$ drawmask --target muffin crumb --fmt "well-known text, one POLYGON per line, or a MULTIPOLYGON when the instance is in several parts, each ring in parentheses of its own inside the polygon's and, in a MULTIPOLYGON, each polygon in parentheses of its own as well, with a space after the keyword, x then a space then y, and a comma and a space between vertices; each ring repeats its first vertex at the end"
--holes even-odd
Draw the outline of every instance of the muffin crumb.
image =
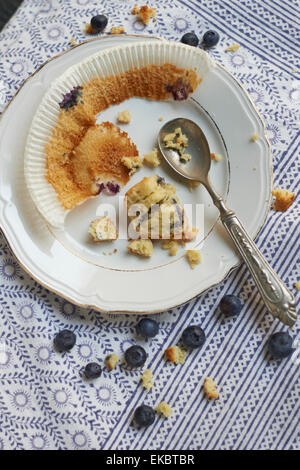
POLYGON ((153 376, 151 371, 150 369, 146 369, 142 375, 141 378, 142 384, 144 388, 148 391, 154 386, 153 376))
POLYGON ((158 153, 158 149, 156 148, 150 152, 144 155, 144 163, 149 166, 154 167, 154 168, 160 165, 161 163, 158 153))
POLYGON ((138 157, 123 157, 121 161, 122 161, 123 165, 129 169, 129 176, 131 176, 135 173, 137 169, 142 167, 143 163, 142 159, 141 158, 137 156, 138 157))
POLYGON ((254 133, 254 135, 253 133, 250 140, 253 142, 257 141, 259 137, 259 134, 258 133, 254 133))
POLYGON ((140 7, 136 4, 131 11, 131 14, 136 15, 138 15, 138 18, 147 26, 151 18, 154 18, 156 14, 156 8, 148 7, 150 6, 146 5, 140 7))
POLYGON ((177 151, 179 155, 181 161, 186 162, 187 162, 191 159, 191 155, 186 153, 185 149, 188 145, 188 137, 184 134, 182 132, 181 128, 176 128, 174 132, 168 134, 164 137, 163 141, 166 147, 177 151))
POLYGON ((172 346, 165 350, 165 358, 176 364, 184 364, 186 355, 186 351, 185 351, 177 346, 175 345, 176 346, 172 346))
POLYGON ((295 283, 294 286, 296 290, 300 290, 300 282, 299 281, 295 283))
POLYGON ((110 371, 114 369, 115 369, 116 365, 118 364, 119 360, 118 356, 114 353, 110 354, 105 358, 105 364, 110 371))
POLYGON ((274 207, 275 211, 279 211, 283 212, 287 210, 290 207, 294 200, 295 196, 295 194, 285 189, 280 188, 276 188, 276 189, 272 191, 272 195, 275 196, 275 202, 274 207))
POLYGON ((140 9, 141 8, 137 5, 139 4, 135 4, 131 11, 132 16, 133 15, 137 15, 139 13, 140 9))
POLYGON ((237 51, 240 47, 240 44, 239 43, 235 43, 229 46, 225 49, 225 52, 233 52, 237 51))
POLYGON ((121 34, 125 32, 125 28, 122 26, 113 26, 110 30, 110 34, 114 35, 114 34, 118 35, 116 34, 121 34))
POLYGON ((164 240, 162 244, 162 249, 167 250, 169 250, 169 254, 170 256, 174 256, 177 254, 178 248, 178 242, 174 240, 164 240))
POLYGON ((122 124, 126 124, 130 123, 131 119, 131 116, 129 110, 125 110, 121 112, 119 112, 117 118, 117 122, 122 124))
POLYGON ((153 245, 151 240, 149 239, 139 239, 131 242, 127 247, 130 252, 139 256, 150 258, 153 254, 153 245))
POLYGON ((70 44, 71 46, 75 46, 76 44, 76 40, 73 36, 70 40, 70 44))
POLYGON ((219 394, 217 390, 216 385, 213 380, 212 378, 208 377, 205 378, 203 389, 204 387, 204 391, 208 399, 217 399, 219 396, 219 394))
POLYGON ((118 235, 117 230, 114 224, 109 218, 105 216, 98 219, 93 220, 90 225, 88 232, 92 238, 92 240, 96 243, 104 241, 112 241, 117 239, 118 235))
POLYGON ((201 256, 200 251, 196 250, 187 250, 186 255, 189 263, 192 269, 194 269, 197 265, 201 263, 202 259, 201 256))
POLYGON ((164 401, 160 403, 155 409, 158 413, 162 415, 166 418, 168 418, 172 413, 172 409, 170 405, 164 401))

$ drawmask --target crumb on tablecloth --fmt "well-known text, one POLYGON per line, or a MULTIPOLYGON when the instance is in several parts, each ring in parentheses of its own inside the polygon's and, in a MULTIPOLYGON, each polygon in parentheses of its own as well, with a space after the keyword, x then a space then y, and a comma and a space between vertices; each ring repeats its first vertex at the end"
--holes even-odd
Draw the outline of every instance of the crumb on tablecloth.
POLYGON ((185 351, 177 346, 175 345, 174 345, 165 350, 165 358, 176 364, 184 364, 186 355, 186 351, 185 351))
POLYGON ((212 378, 208 377, 205 378, 203 389, 204 387, 204 391, 208 399, 217 399, 219 396, 219 394, 217 390, 216 385, 213 380, 212 378))
POLYGON ((105 358, 105 364, 110 371, 114 369, 115 369, 116 365, 118 364, 119 360, 118 356, 114 353, 110 354, 105 358))
POLYGON ((162 415, 166 418, 168 418, 172 413, 172 409, 170 405, 166 402, 164 401, 157 405, 157 407, 155 409, 158 413, 162 415))
POLYGON ((225 49, 225 52, 233 52, 237 51, 240 47, 240 44, 239 43, 235 43, 229 46, 225 49))
POLYGON ((295 194, 285 189, 280 188, 276 188, 276 189, 272 191, 272 195, 275 196, 275 200, 274 207, 275 211, 279 211, 283 212, 285 211, 290 207, 294 200, 295 196, 295 194))
POLYGON ((149 7, 148 5, 141 6, 141 7, 136 4, 131 11, 131 14, 134 15, 138 15, 138 18, 147 26, 151 18, 154 18, 156 14, 156 8, 149 7))
POLYGON ((142 385, 148 392, 154 385, 153 375, 150 369, 146 369, 142 375, 141 377, 142 385))

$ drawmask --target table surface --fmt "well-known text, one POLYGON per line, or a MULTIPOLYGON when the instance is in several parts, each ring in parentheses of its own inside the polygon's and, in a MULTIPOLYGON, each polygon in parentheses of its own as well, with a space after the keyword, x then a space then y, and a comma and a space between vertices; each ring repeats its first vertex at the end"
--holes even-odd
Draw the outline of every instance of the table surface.
MULTIPOLYGON (((121 355, 128 346, 136 342, 135 329, 137 318, 133 315, 110 315, 79 308, 45 289, 27 275, 17 263, 0 231, 0 312, 1 320, 0 343, 0 449, 262 449, 300 449, 299 404, 300 391, 299 372, 299 321, 290 333, 294 340, 295 352, 290 358, 279 361, 271 360, 267 353, 267 342, 272 332, 288 330, 267 312, 249 273, 244 265, 233 272, 225 281, 186 305, 155 316, 160 324, 160 334, 147 345, 150 367, 155 375, 155 388, 146 395, 139 384, 140 372, 118 367, 113 373, 103 372, 101 378, 91 383, 83 382, 79 373, 87 363, 96 360, 102 363, 105 356, 113 351, 121 355), (200 324, 206 332, 207 342, 184 366, 161 366, 159 359, 164 349, 178 340, 183 325, 200 324), (158 420, 146 430, 137 430, 130 423, 133 410, 143 402, 153 407, 163 399, 173 407, 172 417, 158 420), (78 338, 76 347, 68 354, 57 354, 52 347, 53 335, 63 328, 73 329, 78 338), (227 293, 239 295, 243 302, 243 311, 238 317, 224 319, 218 308, 220 300, 227 293), (208 402, 201 391, 205 376, 213 377, 220 391, 220 400, 208 402)), ((94 14, 103 13, 109 17, 108 29, 114 25, 124 25, 127 33, 146 33, 178 41, 185 32, 194 31, 201 36, 208 29, 218 30, 221 37, 220 43, 209 53, 242 81, 266 122, 267 130, 273 149, 274 185, 296 192, 295 202, 286 213, 271 211, 257 242, 263 254, 299 300, 300 295, 293 285, 300 280, 299 259, 299 160, 296 155, 299 142, 299 76, 296 69, 299 64, 299 31, 296 20, 299 15, 298 0, 164 0, 151 2, 157 9, 156 21, 145 27, 129 13, 136 0, 47 0, 41 1, 25 0, 10 21, 0 33, 0 110, 1 112, 25 79, 47 59, 68 48, 72 37, 78 42, 85 40, 84 25, 94 14), (235 42, 242 46, 234 53, 226 53, 225 48, 235 42)))

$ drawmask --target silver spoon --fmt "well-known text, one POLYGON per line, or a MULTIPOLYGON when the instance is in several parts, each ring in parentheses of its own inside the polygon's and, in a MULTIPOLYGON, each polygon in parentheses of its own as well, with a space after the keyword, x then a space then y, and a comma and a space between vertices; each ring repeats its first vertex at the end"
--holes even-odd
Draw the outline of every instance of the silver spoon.
POLYGON ((158 141, 159 148, 165 159, 177 173, 190 180, 200 182, 208 191, 212 199, 214 204, 219 210, 222 222, 235 244, 240 254, 247 265, 252 275, 269 312, 275 317, 288 326, 293 326, 297 318, 295 298, 282 281, 266 261, 250 237, 234 212, 227 208, 222 197, 215 191, 210 182, 209 177, 209 173, 211 162, 210 150, 205 136, 201 129, 192 121, 184 118, 177 118, 166 123, 159 132, 158 141), (163 140, 166 135, 173 132, 178 126, 188 138, 188 153, 193 156, 188 163, 182 163, 179 158, 179 153, 166 147, 163 140))

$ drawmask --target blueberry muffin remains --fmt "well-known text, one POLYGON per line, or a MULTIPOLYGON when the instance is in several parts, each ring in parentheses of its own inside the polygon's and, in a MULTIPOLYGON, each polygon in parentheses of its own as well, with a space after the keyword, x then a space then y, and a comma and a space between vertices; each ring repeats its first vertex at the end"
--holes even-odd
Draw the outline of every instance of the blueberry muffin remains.
POLYGON ((170 99, 179 100, 184 100, 196 89, 201 80, 193 69, 186 70, 167 63, 160 65, 149 65, 139 68, 133 68, 119 74, 102 77, 95 77, 88 82, 73 88, 63 96, 59 104, 60 112, 45 149, 46 157, 46 178, 53 187, 62 206, 67 210, 71 209, 91 197, 97 196, 107 183, 114 183, 113 193, 129 181, 131 169, 122 164, 122 158, 138 157, 138 152, 135 145, 131 142, 127 134, 111 123, 107 122, 96 124, 96 115, 113 105, 119 104, 132 97, 139 97, 158 101, 170 99))
POLYGON ((176 187, 171 184, 167 184, 164 179, 156 175, 145 178, 130 189, 126 194, 127 206, 128 214, 130 221, 128 233, 130 238, 135 239, 139 238, 144 239, 177 239, 187 241, 191 240, 197 235, 197 230, 189 227, 187 218, 176 194, 176 187))

